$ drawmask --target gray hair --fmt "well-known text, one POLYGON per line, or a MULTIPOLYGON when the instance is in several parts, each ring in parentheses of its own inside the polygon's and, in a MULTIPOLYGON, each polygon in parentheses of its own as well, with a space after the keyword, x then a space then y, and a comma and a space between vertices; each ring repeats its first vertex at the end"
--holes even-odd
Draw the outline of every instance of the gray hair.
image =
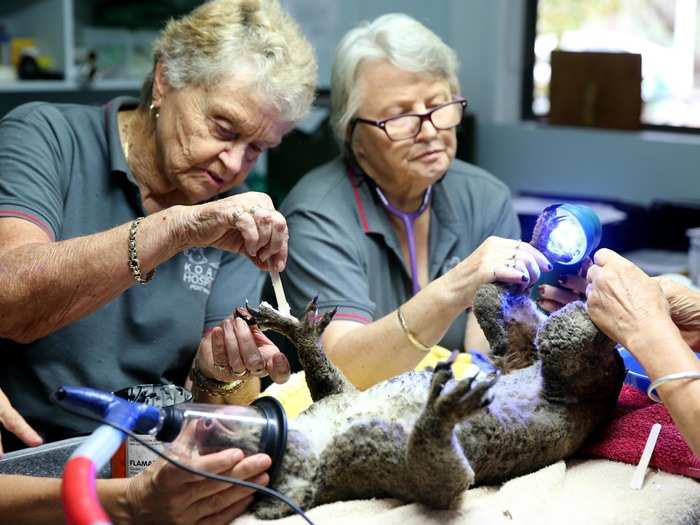
POLYGON ((154 70, 144 81, 141 94, 142 103, 147 107, 152 103, 153 76, 156 64, 161 63, 167 82, 176 89, 191 85, 208 85, 237 71, 244 70, 264 98, 272 103, 287 121, 297 121, 306 114, 313 100, 316 86, 317 66, 313 50, 294 20, 282 10, 278 0, 212 0, 200 6, 184 17, 169 22, 154 45, 154 70))
POLYGON ((393 13, 381 16, 371 22, 364 22, 350 31, 343 37, 338 46, 331 76, 331 123, 342 151, 347 138, 348 126, 356 114, 360 104, 360 94, 357 88, 357 71, 364 60, 387 60, 399 68, 412 72, 429 74, 448 81, 453 95, 459 94, 459 83, 457 75, 458 61, 455 52, 423 24, 404 14, 393 13))

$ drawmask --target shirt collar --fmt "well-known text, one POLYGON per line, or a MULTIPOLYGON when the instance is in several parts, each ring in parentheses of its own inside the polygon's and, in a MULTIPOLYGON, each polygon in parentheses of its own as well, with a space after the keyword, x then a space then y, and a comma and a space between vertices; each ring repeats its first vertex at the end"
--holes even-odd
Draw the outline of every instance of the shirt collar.
POLYGON ((130 183, 137 184, 128 166, 119 134, 118 113, 120 109, 125 108, 131 109, 137 107, 139 103, 138 99, 131 97, 117 97, 108 102, 103 108, 104 112, 104 121, 109 153, 109 168, 111 173, 120 173, 125 174, 130 183))
MULTIPOLYGON (((346 165, 346 172, 351 184, 357 211, 365 234, 378 234, 386 236, 388 231, 392 231, 386 213, 373 187, 373 182, 358 168, 346 165)), ((441 226, 447 227, 457 232, 459 219, 455 210, 454 197, 449 195, 444 186, 443 177, 434 184, 430 211, 433 217, 437 219, 441 226)))
MULTIPOLYGON (((440 274, 444 260, 451 251, 461 235, 465 226, 457 214, 453 196, 445 189, 444 177, 434 183, 430 209, 431 217, 429 244, 430 248, 429 265, 429 278, 432 280, 440 274)), ((365 235, 379 235, 387 247, 392 250, 403 264, 403 258, 400 244, 395 232, 391 226, 389 219, 373 187, 373 182, 358 168, 352 168, 346 164, 346 172, 352 187, 357 212, 365 235)))

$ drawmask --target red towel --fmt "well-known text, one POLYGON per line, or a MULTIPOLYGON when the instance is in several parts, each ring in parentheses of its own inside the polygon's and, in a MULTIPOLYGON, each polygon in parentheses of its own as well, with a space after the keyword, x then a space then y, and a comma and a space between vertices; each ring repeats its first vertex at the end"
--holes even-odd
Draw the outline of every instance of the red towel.
POLYGON ((658 423, 662 426, 649 466, 671 473, 700 478, 700 459, 694 454, 673 422, 667 410, 662 404, 653 402, 642 392, 636 388, 626 384, 622 388, 612 420, 591 438, 581 451, 584 456, 602 458, 630 464, 638 464, 653 424, 658 423))

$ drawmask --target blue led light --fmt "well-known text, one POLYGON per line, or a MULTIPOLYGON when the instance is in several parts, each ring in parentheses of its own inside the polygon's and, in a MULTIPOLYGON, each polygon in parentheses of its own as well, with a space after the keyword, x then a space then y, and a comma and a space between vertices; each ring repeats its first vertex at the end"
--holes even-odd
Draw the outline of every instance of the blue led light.
POLYGON ((550 233, 546 248, 548 252, 555 256, 556 260, 562 264, 568 265, 577 263, 581 261, 585 255, 587 250, 587 237, 579 221, 568 211, 560 207, 557 211, 557 218, 559 221, 550 233))
POLYGON ((602 229, 599 218, 591 208, 582 205, 568 204, 561 204, 551 206, 543 210, 533 233, 532 244, 543 252, 552 262, 568 266, 572 266, 578 264, 596 248, 601 239, 602 229))

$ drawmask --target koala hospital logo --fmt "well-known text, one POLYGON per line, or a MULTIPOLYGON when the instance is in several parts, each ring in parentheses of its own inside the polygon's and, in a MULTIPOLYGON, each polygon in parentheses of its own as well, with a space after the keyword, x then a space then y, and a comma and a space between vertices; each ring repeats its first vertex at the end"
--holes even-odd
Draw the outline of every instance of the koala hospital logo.
POLYGON ((207 257, 203 248, 190 248, 183 251, 186 258, 184 266, 183 281, 188 287, 191 290, 202 292, 208 295, 210 293, 211 287, 219 267, 219 261, 210 261, 207 257))

